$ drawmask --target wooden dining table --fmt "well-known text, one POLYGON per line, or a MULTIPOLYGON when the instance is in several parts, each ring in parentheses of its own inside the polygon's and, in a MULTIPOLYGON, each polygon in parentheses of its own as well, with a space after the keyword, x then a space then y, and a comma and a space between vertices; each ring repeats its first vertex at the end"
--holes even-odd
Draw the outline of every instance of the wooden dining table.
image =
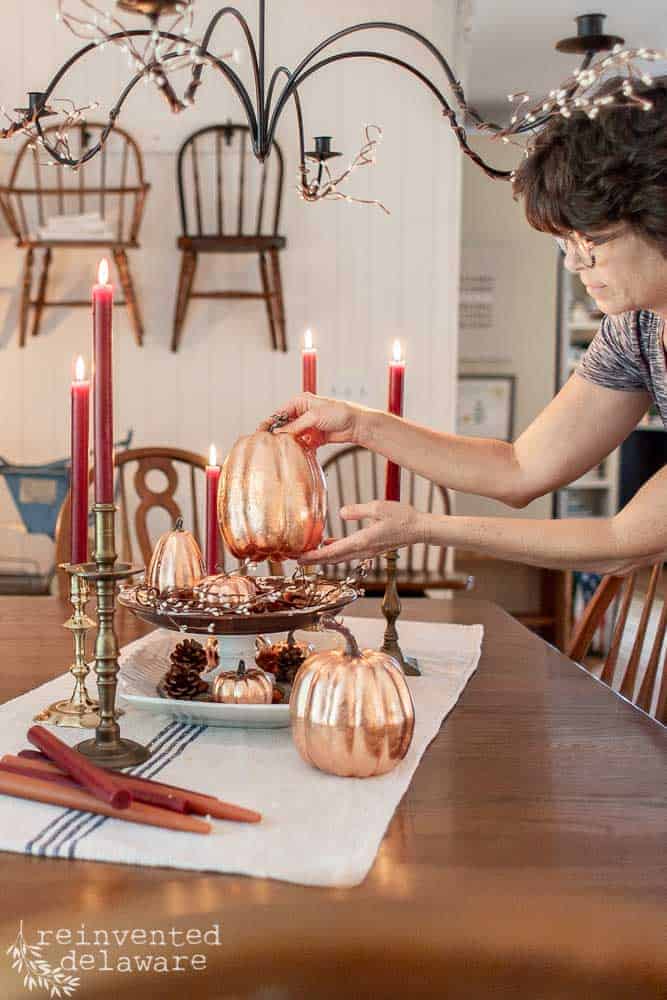
MULTIPOLYGON (((403 618, 485 626, 480 666, 426 752, 388 828, 371 871, 361 886, 350 889, 311 888, 266 879, 0 853, 0 997, 7 1000, 29 995, 6 953, 22 920, 26 939, 34 941, 39 931, 63 929, 218 929, 218 939, 205 948, 205 968, 163 972, 101 970, 84 972, 74 997, 111 998, 130 996, 282 1000, 339 997, 519 997, 533 1000, 665 997, 667 977, 666 730, 491 603, 461 595, 450 599, 405 599, 403 618)), ((68 607, 55 598, 0 598, 0 701, 5 702, 62 673, 70 661, 70 639, 62 628, 68 607)), ((149 629, 122 611, 116 619, 122 644, 149 629)), ((348 614, 378 616, 378 601, 361 599, 348 614)))

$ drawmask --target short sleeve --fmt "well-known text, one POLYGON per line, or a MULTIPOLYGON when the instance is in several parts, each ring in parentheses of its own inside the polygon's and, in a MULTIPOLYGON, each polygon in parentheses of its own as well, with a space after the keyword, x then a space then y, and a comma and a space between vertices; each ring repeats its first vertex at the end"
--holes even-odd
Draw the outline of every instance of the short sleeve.
POLYGON ((623 391, 646 390, 646 384, 636 334, 637 313, 625 313, 613 319, 604 315, 599 329, 576 370, 577 374, 589 381, 607 388, 623 391))

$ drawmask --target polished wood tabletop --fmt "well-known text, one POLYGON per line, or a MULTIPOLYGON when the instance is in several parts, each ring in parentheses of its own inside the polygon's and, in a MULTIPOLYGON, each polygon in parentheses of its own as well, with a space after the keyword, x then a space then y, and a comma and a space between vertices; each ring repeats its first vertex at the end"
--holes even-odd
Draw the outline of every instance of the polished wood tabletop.
MULTIPOLYGON (((371 872, 361 886, 351 889, 319 889, 235 876, 1 854, 0 997, 24 997, 27 991, 4 955, 22 919, 27 940, 48 929, 207 929, 219 924, 221 940, 204 949, 206 967, 171 972, 121 972, 109 957, 110 970, 83 971, 76 997, 114 998, 127 996, 208 998, 449 997, 525 997, 531 1000, 664 997, 667 972, 665 729, 602 686, 587 673, 492 604, 461 595, 451 600, 405 600, 404 618, 483 625, 485 633, 480 666, 424 756, 386 834, 371 872)), ((0 702, 12 698, 61 673, 71 651, 62 625, 68 607, 52 598, 0 598, 0 702)), ((148 630, 123 612, 117 619, 123 643, 148 630)), ((350 613, 376 616, 378 601, 361 600, 350 613)), ((124 955, 147 951, 125 945, 124 955)))

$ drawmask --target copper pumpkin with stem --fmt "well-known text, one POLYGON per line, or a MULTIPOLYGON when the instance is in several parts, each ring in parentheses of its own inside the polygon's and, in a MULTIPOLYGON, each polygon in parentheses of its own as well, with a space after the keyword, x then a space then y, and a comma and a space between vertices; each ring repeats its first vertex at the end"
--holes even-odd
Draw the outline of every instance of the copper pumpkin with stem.
POLYGON ((201 549, 191 532, 184 529, 182 519, 178 518, 175 529, 164 533, 159 539, 153 552, 146 574, 146 584, 161 596, 166 596, 174 594, 190 595, 196 583, 204 576, 205 570, 201 549))
POLYGON ((220 703, 231 704, 272 704, 273 698, 273 684, 271 678, 262 670, 255 668, 247 669, 244 660, 240 660, 237 670, 224 672, 218 675, 213 682, 213 700, 220 703))
POLYGON ((269 431, 261 431, 239 438, 226 458, 222 471, 218 494, 218 520, 225 543, 234 556, 243 561, 258 562, 270 559, 276 561, 296 558, 319 545, 323 537, 326 515, 326 484, 323 472, 315 452, 290 434, 274 434, 275 430, 287 420, 277 419, 269 431))
POLYGON ((290 699, 290 711, 293 737, 299 753, 306 762, 321 770, 338 776, 364 778, 383 774, 393 769, 407 754, 414 733, 414 705, 405 677, 394 659, 381 651, 360 649, 352 633, 341 622, 324 619, 321 626, 340 632, 346 639, 346 649, 316 652, 303 663, 296 676, 290 699))

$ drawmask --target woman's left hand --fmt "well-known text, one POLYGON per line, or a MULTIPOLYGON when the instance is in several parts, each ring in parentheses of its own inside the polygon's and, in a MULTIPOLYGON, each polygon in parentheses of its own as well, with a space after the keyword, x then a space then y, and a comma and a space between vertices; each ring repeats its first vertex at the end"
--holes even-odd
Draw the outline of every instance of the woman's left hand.
POLYGON ((326 539, 323 547, 303 554, 298 561, 303 565, 320 564, 332 564, 370 557, 403 546, 425 541, 425 516, 408 504, 389 501, 374 501, 366 504, 347 505, 339 511, 344 521, 370 521, 371 523, 350 535, 339 539, 326 539))

